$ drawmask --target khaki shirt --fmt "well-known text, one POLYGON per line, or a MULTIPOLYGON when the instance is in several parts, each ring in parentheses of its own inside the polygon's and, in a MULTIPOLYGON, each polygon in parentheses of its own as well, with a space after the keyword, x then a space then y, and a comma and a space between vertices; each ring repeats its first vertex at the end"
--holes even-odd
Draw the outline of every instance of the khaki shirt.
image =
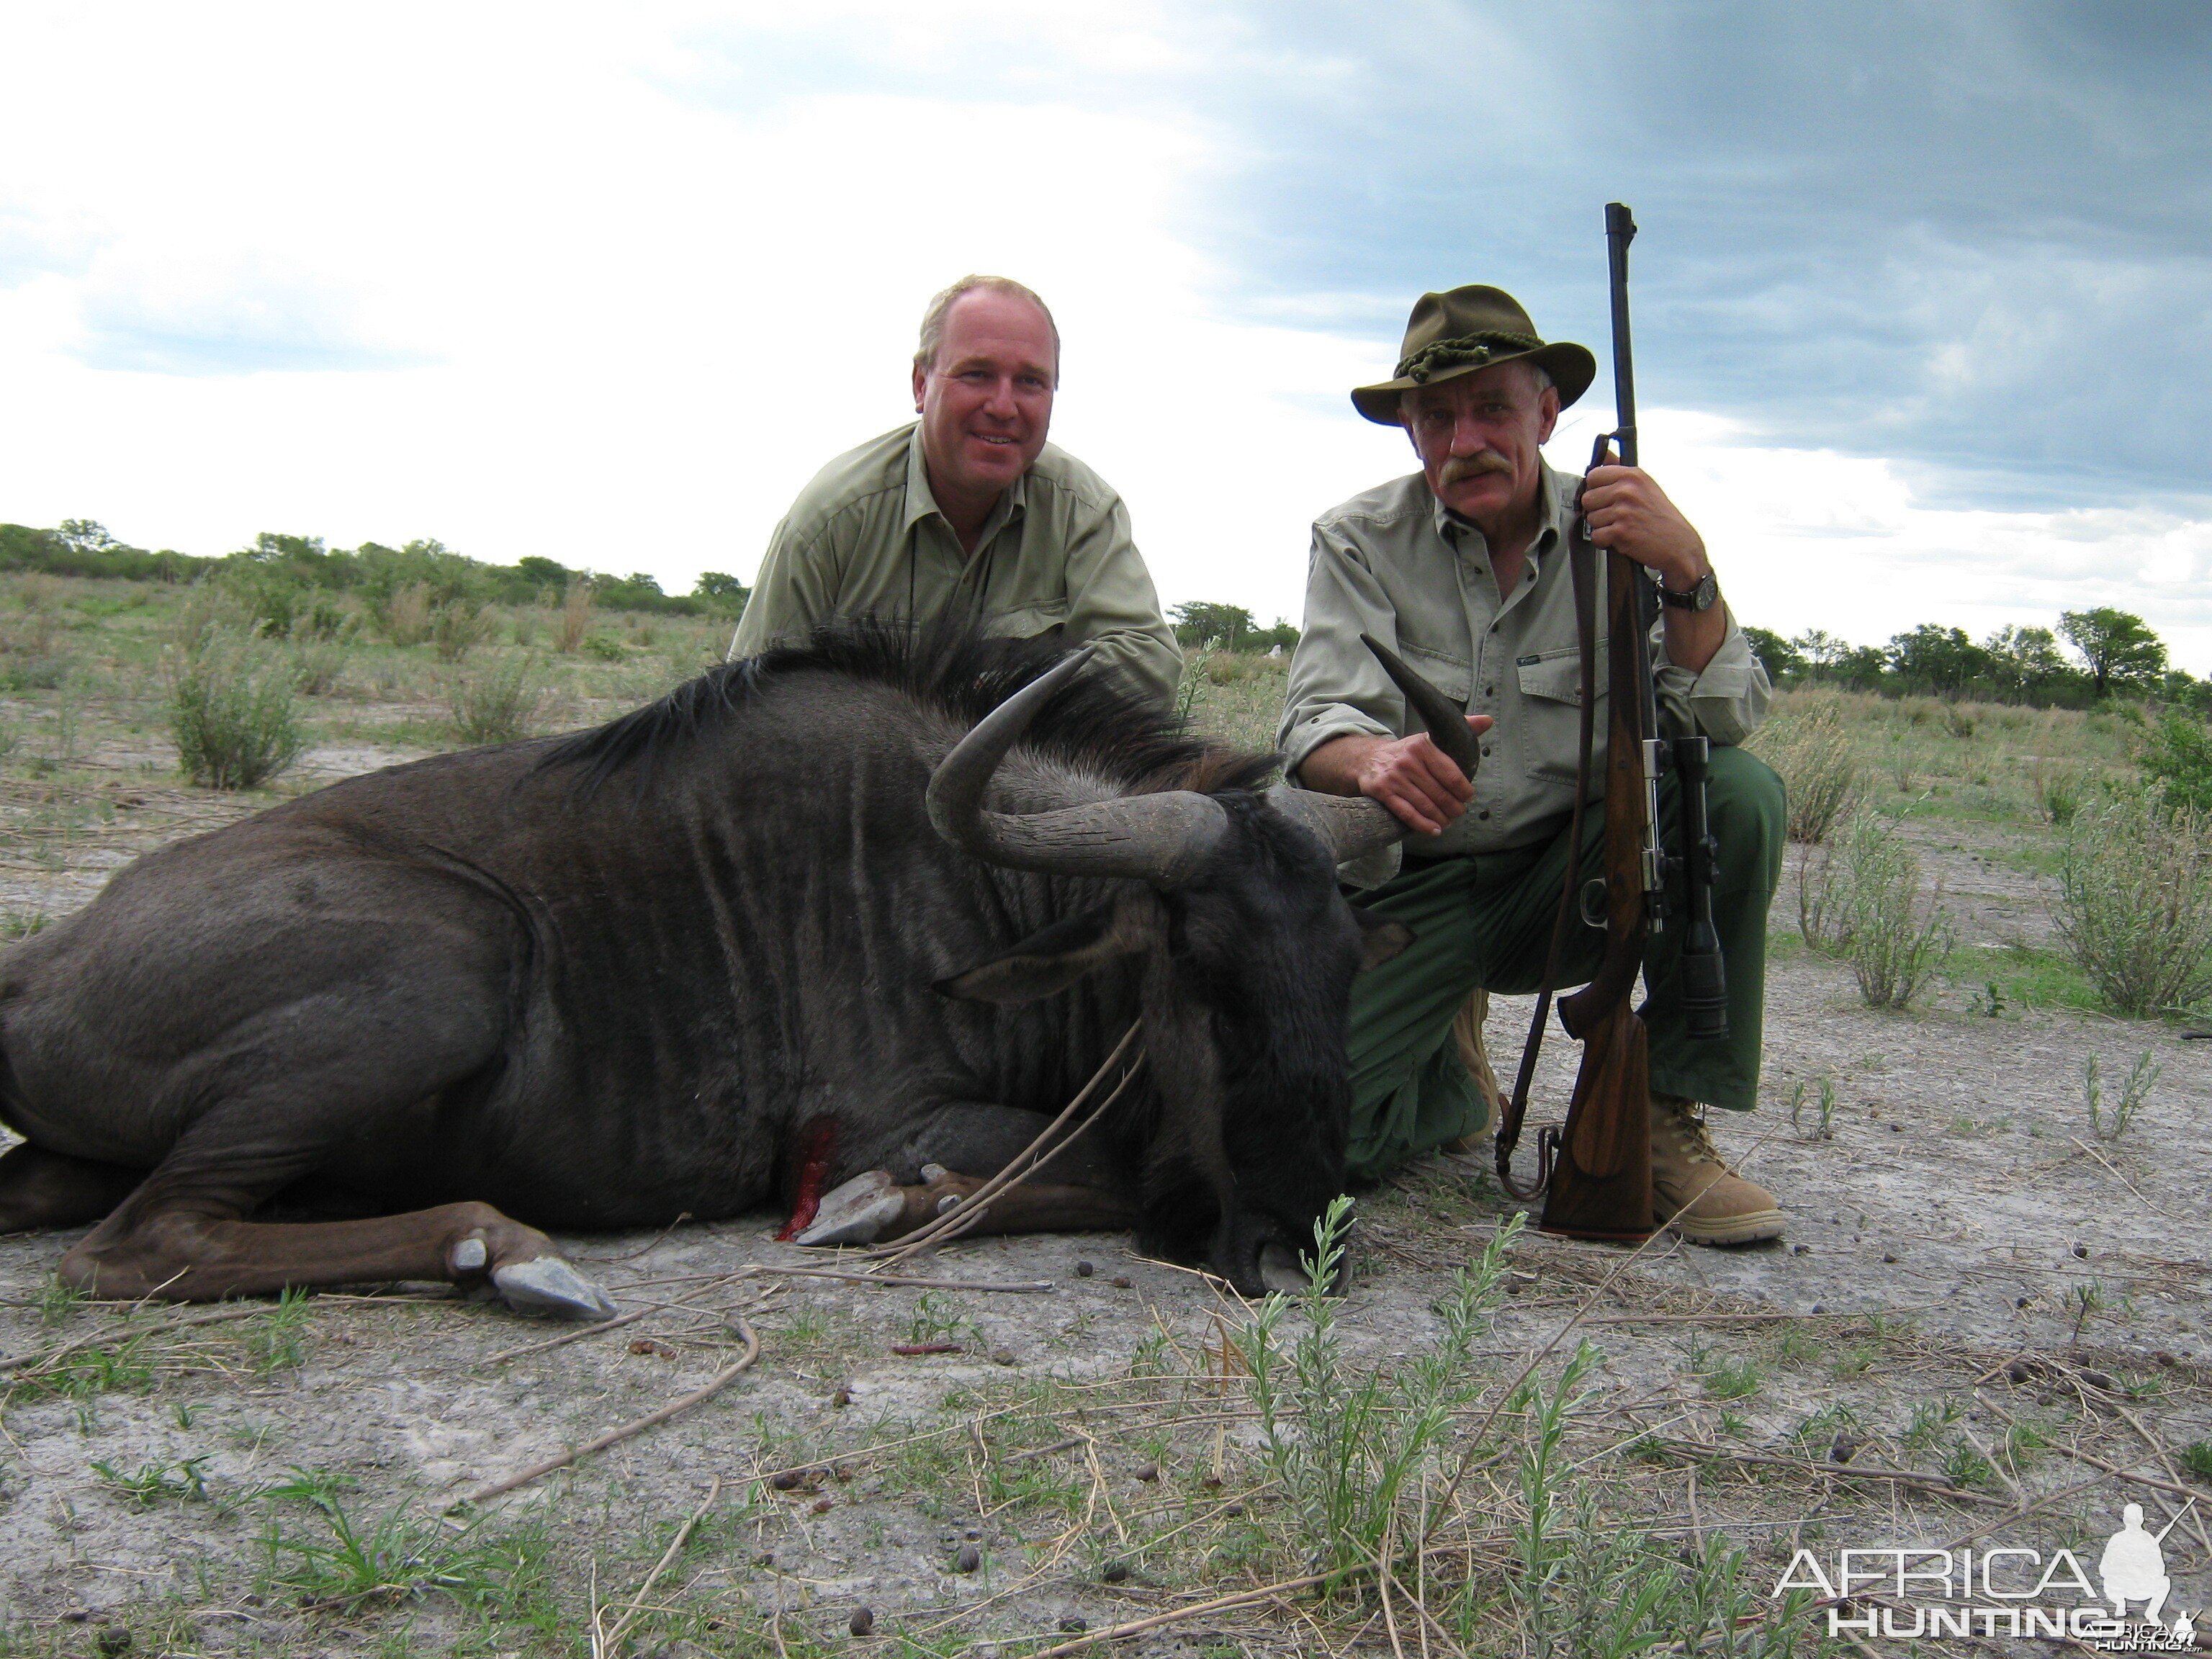
MULTIPOLYGON (((1566 533, 1578 478, 1542 468, 1544 528, 1529 550, 1523 577, 1512 595, 1499 597, 1482 533, 1442 507, 1419 473, 1370 489, 1334 508, 1314 523, 1304 631, 1292 660, 1279 744, 1293 769, 1322 744, 1349 733, 1400 738, 1422 727, 1359 637, 1364 631, 1389 647, 1469 714, 1489 714, 1497 724, 1480 739, 1482 757, 1468 810, 1437 837, 1413 836, 1406 847, 1429 856, 1498 852, 1547 838, 1572 809, 1579 738, 1580 669, 1566 533)), ((1764 669, 1731 615, 1723 642, 1699 674, 1668 662, 1662 629, 1655 625, 1653 658, 1663 732, 1702 732, 1723 745, 1741 743, 1763 720, 1771 690, 1764 669)), ((1606 738, 1605 611, 1600 586, 1598 679, 1590 798, 1603 794, 1606 738)))
POLYGON ((1059 629, 1070 642, 1096 641, 1098 661, 1119 668, 1151 696, 1171 701, 1183 665, 1180 647, 1161 613, 1154 585, 1132 541, 1127 513, 1119 495, 1084 464, 1048 443, 1029 471, 1002 493, 969 556, 933 501, 915 423, 909 423, 835 459, 808 483, 775 529, 732 645, 733 658, 805 641, 814 624, 834 614, 929 620, 957 608, 973 615, 987 634, 1030 638, 1059 629))

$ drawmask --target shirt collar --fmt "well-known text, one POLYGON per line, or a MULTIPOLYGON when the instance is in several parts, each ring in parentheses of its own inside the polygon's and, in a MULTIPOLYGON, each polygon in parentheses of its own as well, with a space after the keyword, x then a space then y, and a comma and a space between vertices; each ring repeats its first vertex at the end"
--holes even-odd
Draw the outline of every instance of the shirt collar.
MULTIPOLYGON (((911 425, 906 471, 906 505, 902 530, 909 532, 922 519, 942 515, 930 487, 918 420, 911 425)), ((1025 511, 1027 469, 1002 494, 987 520, 978 543, 979 550, 1014 514, 1025 511)))

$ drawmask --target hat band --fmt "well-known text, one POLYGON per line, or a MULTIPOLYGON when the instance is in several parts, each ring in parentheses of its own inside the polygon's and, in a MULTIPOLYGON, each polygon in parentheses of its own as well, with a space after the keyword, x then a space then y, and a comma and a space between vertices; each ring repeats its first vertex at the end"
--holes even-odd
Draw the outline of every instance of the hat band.
POLYGON ((1437 340, 1399 363, 1395 378, 1413 380, 1416 384, 1424 384, 1442 371, 1489 363, 1500 348, 1510 348, 1509 356, 1540 349, 1544 343, 1536 335, 1505 331, 1484 331, 1463 336, 1437 340))

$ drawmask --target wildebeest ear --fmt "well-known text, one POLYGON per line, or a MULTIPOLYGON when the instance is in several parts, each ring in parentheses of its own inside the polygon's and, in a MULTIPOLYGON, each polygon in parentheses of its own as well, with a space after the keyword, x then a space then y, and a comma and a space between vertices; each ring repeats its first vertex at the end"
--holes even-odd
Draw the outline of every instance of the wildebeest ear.
POLYGON ((1416 936, 1411 929, 1401 922, 1376 916, 1364 908, 1353 906, 1352 914, 1361 930, 1361 969, 1371 969, 1390 960, 1413 943, 1416 936))
POLYGON ((1110 902, 1086 913, 1054 922, 1025 939, 1000 957, 935 983, 934 988, 942 994, 963 1000, 1016 1005, 1060 992, 1090 973, 1141 948, 1115 927, 1116 904, 1110 902))

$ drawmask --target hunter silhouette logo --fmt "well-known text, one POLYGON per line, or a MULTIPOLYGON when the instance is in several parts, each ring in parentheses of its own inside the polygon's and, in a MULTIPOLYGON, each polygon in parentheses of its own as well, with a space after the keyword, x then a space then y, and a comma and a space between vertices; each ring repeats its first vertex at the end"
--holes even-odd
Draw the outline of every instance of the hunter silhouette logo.
POLYGON ((2128 1601, 2144 1601, 2143 1618, 2153 1623, 2164 1623, 2159 1615, 2172 1587, 2163 1561, 2162 1540, 2179 1519, 2179 1516, 2154 1535, 2143 1529, 2142 1506, 2130 1503, 2123 1510, 2123 1528, 2110 1538, 2100 1559, 2099 1574, 2106 1596, 2118 1617, 2124 1618, 2128 1601))
POLYGON ((2193 1498, 2155 1533, 2144 1527, 2142 1506, 2129 1503, 2096 1560, 2094 1582, 2081 1559, 2067 1548, 2050 1553, 1996 1543, 1976 1548, 1849 1547, 1824 1562, 1810 1550, 1798 1549, 1770 1594, 1778 1600, 1794 1591, 1814 1591, 1824 1602, 1829 1636, 1899 1639, 1950 1636, 2070 1638, 2080 1646, 2107 1653, 2180 1651, 2193 1648, 2196 1628, 2189 1611, 2166 1612, 2173 1588, 2163 1542, 2196 1502, 2193 1498))

